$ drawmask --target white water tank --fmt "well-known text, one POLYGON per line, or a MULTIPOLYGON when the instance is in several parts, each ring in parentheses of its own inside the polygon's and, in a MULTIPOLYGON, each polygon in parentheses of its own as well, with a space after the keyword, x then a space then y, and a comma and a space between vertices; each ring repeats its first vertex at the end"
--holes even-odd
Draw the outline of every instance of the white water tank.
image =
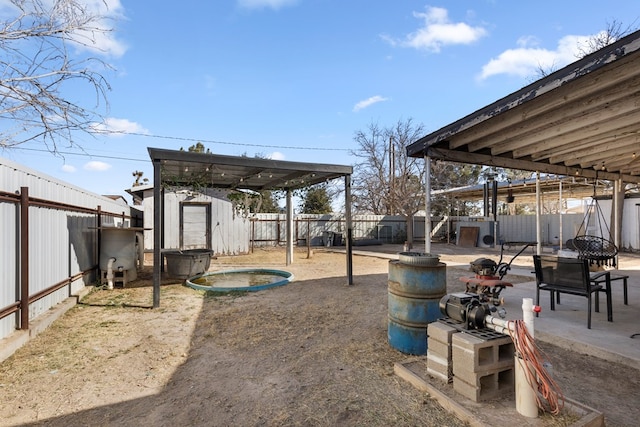
POLYGON ((128 280, 134 280, 137 275, 137 262, 138 254, 136 242, 136 229, 129 228, 109 227, 101 227, 101 237, 99 266, 102 271, 107 271, 109 259, 114 258, 113 271, 128 271, 128 280))

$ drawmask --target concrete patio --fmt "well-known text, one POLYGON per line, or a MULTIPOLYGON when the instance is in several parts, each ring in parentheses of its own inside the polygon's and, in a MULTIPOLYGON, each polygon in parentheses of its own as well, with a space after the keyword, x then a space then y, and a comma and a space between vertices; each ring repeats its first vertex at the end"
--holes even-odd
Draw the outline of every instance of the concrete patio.
MULTIPOLYGON (((623 281, 616 281, 612 283, 613 322, 608 322, 606 315, 605 294, 600 294, 600 313, 592 312, 592 329, 587 329, 587 304, 584 297, 562 294, 561 301, 554 312, 550 310, 549 292, 542 292, 540 298, 541 313, 535 320, 535 335, 536 339, 578 352, 621 363, 640 370, 640 335, 632 339, 632 334, 640 334, 640 258, 640 254, 620 253, 617 274, 628 275, 628 305, 623 305, 623 281)), ((531 281, 517 284, 504 290, 501 295, 505 301, 503 307, 507 310, 506 320, 522 319, 522 298, 532 298, 535 305, 535 282, 532 256, 534 252, 530 247, 513 261, 511 270, 505 277, 505 281, 512 275, 530 277, 531 281)), ((486 257, 498 261, 500 254, 500 248, 466 248, 444 243, 433 243, 431 251, 440 254, 441 260, 449 266, 464 269, 469 269, 469 262, 481 257, 486 257)), ((390 259, 397 258, 397 253, 403 250, 402 245, 375 245, 363 247, 354 247, 354 254, 381 256, 390 259)), ((505 251, 504 260, 508 262, 520 248, 516 247, 505 251)), ((413 251, 422 252, 425 248, 415 247, 413 251)), ((544 248, 544 253, 552 253, 552 248, 544 248)))

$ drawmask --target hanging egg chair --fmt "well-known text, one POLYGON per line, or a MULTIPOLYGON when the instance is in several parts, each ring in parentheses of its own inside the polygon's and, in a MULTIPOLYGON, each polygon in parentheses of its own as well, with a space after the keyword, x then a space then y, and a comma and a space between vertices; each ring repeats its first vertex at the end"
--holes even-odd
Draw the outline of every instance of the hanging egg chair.
POLYGON ((573 239, 573 245, 578 252, 580 258, 589 260, 591 265, 595 264, 598 266, 616 266, 616 257, 618 253, 618 248, 612 240, 611 232, 605 220, 596 196, 596 189, 597 177, 594 183, 594 193, 591 202, 587 208, 584 219, 579 228, 577 234, 573 239))

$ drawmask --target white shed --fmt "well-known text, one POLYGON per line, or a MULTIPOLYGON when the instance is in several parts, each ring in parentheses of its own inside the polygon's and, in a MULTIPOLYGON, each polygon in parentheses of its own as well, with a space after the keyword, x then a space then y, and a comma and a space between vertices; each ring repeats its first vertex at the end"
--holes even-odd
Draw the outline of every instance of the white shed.
MULTIPOLYGON (((227 198, 228 190, 207 188, 196 191, 190 188, 164 189, 163 209, 165 216, 163 249, 210 249, 216 254, 241 254, 249 251, 250 225, 250 220, 236 212, 233 205, 227 198)), ((144 213, 144 228, 151 229, 144 232, 144 250, 151 252, 153 248, 154 208, 154 190, 153 185, 134 186, 126 191, 133 196, 134 204, 142 206, 144 213)))

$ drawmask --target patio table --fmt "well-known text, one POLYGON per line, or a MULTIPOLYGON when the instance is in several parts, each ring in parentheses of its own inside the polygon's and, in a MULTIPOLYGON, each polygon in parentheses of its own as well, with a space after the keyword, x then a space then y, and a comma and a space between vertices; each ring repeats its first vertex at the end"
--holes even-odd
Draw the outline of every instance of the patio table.
MULTIPOLYGON (((623 295, 624 305, 628 305, 628 285, 627 281, 629 277, 628 275, 624 275, 612 273, 610 273, 610 282, 612 283, 615 281, 622 281, 623 285, 623 295)), ((591 282, 596 285, 603 283, 605 283, 606 279, 604 276, 597 277, 593 278, 594 274, 596 276, 600 274, 600 272, 590 272, 591 278, 591 282)))

